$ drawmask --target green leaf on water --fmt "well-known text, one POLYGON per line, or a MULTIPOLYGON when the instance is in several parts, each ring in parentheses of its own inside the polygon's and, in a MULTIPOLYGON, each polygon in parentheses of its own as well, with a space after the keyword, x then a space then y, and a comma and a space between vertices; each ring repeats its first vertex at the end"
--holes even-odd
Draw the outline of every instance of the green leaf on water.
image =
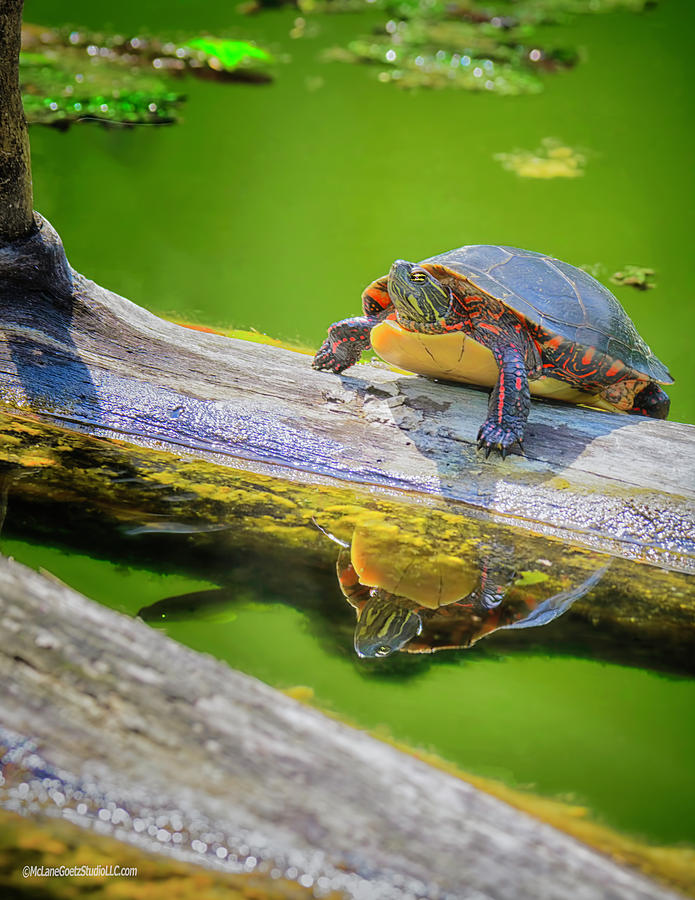
MULTIPOLYGON (((517 2, 462 0, 311 0, 312 11, 365 8, 380 9, 391 16, 381 29, 328 52, 327 59, 341 62, 368 63, 380 67, 379 81, 393 83, 403 88, 449 88, 512 95, 540 92, 543 88, 543 74, 576 65, 581 57, 576 47, 557 47, 546 42, 544 26, 568 21, 578 14, 622 10, 641 11, 654 0, 521 0, 517 2)), ((306 0, 299 0, 300 8, 307 13, 306 0)), ((559 170, 560 164, 556 162, 545 169, 559 170)))
POLYGON ((528 570, 524 571, 521 571, 519 578, 515 579, 514 585, 518 587, 524 587, 544 582, 548 580, 549 578, 548 574, 541 571, 528 570))
POLYGON ((217 39, 208 37, 200 37, 185 42, 182 46, 202 54, 208 59, 216 59, 225 70, 230 71, 235 69, 247 61, 256 60, 267 63, 272 62, 272 57, 267 51, 246 41, 217 39))
POLYGON ((272 80, 268 70, 273 60, 269 53, 249 41, 210 37, 191 37, 187 35, 180 39, 146 36, 127 37, 72 29, 48 29, 24 24, 20 60, 20 76, 25 113, 30 123, 51 125, 64 128, 77 121, 97 121, 122 125, 171 123, 178 121, 178 108, 185 98, 175 82, 187 74, 224 81, 239 80, 260 82, 272 80))

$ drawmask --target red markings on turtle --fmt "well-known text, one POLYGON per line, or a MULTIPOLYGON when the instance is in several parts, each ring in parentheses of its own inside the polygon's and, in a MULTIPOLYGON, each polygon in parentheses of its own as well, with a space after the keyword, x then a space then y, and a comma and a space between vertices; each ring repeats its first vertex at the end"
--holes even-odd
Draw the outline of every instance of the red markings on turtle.
POLYGON ((500 368, 499 373, 499 385, 498 408, 498 421, 502 423, 503 415, 503 411, 505 396, 505 381, 503 368, 500 368))
POLYGON ((439 285, 427 282, 414 293, 406 286, 414 265, 397 260, 388 276, 384 275, 367 286, 362 296, 364 315, 334 323, 314 360, 314 367, 340 372, 357 362, 361 352, 370 348, 370 330, 387 319, 396 320, 405 330, 427 335, 451 332, 469 335, 494 353, 500 373, 488 416, 478 436, 478 443, 487 453, 498 448, 504 457, 515 442, 521 444, 529 406, 528 381, 543 375, 555 377, 577 388, 598 395, 620 409, 664 419, 668 413, 669 398, 657 385, 673 381, 666 368, 650 351, 615 298, 605 288, 581 270, 541 254, 488 244, 460 248, 419 263, 439 285), (615 345, 625 347, 626 362, 615 357, 615 345), (574 286, 574 297, 566 292, 567 281, 574 286), (420 301, 418 291, 424 291, 429 302, 420 301))
POLYGON ((619 359, 614 361, 610 368, 605 373, 606 377, 611 377, 619 373, 625 366, 623 362, 619 359))
POLYGON ((377 316, 385 310, 391 305, 391 299, 387 290, 377 286, 372 285, 363 292, 362 299, 363 309, 366 314, 372 316, 377 316))
POLYGON ((340 571, 339 580, 341 587, 348 588, 352 588, 359 584, 359 578, 352 564, 350 564, 340 571))

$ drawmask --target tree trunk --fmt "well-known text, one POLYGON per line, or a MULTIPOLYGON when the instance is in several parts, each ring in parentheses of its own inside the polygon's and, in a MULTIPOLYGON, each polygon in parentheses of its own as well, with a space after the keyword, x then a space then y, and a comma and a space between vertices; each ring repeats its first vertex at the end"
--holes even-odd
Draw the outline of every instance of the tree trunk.
POLYGON ((27 126, 24 115, 19 84, 19 57, 21 42, 21 25, 23 0, 0 0, 0 244, 17 240, 34 231, 30 152, 27 126))

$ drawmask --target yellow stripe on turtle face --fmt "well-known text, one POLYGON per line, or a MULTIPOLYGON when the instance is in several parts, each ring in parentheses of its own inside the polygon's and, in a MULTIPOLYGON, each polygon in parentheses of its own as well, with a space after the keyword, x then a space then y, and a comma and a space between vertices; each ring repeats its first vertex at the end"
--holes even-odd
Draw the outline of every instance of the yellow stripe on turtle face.
MULTIPOLYGON (((421 375, 489 387, 494 387, 498 378, 498 367, 490 350, 460 332, 445 334, 426 334, 407 331, 395 321, 389 319, 375 326, 371 333, 371 344, 376 353, 386 362, 400 369, 421 375)), ((618 411, 616 407, 596 395, 581 391, 558 379, 545 377, 530 382, 531 395, 614 411, 618 411)))
POLYGON ((389 635, 398 616, 399 610, 392 602, 385 602, 382 606, 374 605, 365 607, 364 611, 359 617, 359 621, 364 630, 368 630, 372 639, 376 641, 384 641, 389 635))

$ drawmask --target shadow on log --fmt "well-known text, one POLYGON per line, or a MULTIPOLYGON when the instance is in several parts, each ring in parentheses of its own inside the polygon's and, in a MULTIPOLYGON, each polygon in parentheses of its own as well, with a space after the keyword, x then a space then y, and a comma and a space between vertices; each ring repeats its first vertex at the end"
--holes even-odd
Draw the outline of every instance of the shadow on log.
POLYGON ((351 482, 406 493, 409 502, 437 503, 454 510, 460 501, 511 524, 630 558, 692 572, 695 566, 692 532, 695 460, 695 427, 543 403, 533 405, 526 444, 528 456, 484 460, 474 445, 487 402, 484 392, 437 383, 367 364, 342 377, 312 371, 306 354, 196 332, 168 323, 82 277, 69 268, 59 238, 47 222, 37 217, 37 233, 0 249, 0 386, 5 403, 39 413, 44 419, 97 436, 125 439, 140 446, 165 448, 212 461, 308 483, 351 482))
MULTIPOLYGON (((343 550, 327 537, 327 531, 352 548, 359 570, 385 588, 383 558, 389 560, 385 578, 406 579, 413 607, 421 606, 425 629, 417 643, 418 654, 446 646, 468 647, 481 637, 486 637, 466 654, 529 649, 565 653, 677 673, 694 672, 695 608, 692 603, 692 576, 601 554, 456 510, 412 503, 401 493, 375 492, 341 483, 308 485, 120 442, 102 440, 44 423, 34 416, 0 413, 0 499, 4 512, 4 536, 19 536, 114 562, 189 576, 220 586, 218 590, 164 599, 147 611, 136 596, 127 609, 155 621, 160 614, 194 620, 211 612, 232 612, 241 597, 288 604, 303 612, 321 645, 340 655, 351 653, 357 615, 341 592, 335 566, 343 550), (555 598, 575 592, 582 584, 591 585, 590 593, 577 595, 561 616, 543 627, 495 631, 555 598), (504 601, 485 612, 462 600, 476 595, 484 581, 502 591, 504 601)), ((373 677, 388 677, 394 671, 416 675, 432 659, 410 654, 362 668, 373 677)))

